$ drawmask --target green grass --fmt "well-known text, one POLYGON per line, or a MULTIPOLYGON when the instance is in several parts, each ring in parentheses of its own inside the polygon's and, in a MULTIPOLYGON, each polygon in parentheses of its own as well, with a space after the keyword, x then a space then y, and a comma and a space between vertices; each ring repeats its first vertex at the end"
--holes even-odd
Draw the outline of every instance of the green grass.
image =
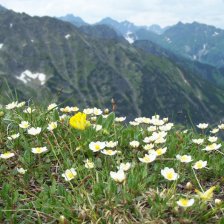
MULTIPOLYGON (((165 143, 155 145, 154 150, 163 147, 167 147, 166 153, 156 158, 152 163, 146 164, 139 161, 147 152, 143 148, 144 144, 143 139, 153 134, 147 130, 150 124, 141 124, 137 126, 115 122, 115 114, 111 112, 107 118, 103 118, 100 114, 95 122, 103 127, 97 132, 92 125, 84 130, 78 130, 69 126, 69 116, 62 121, 58 118, 62 114, 59 109, 49 111, 36 105, 30 105, 36 109, 31 115, 23 112, 26 107, 9 110, 2 108, 0 114, 0 153, 13 152, 14 156, 7 159, 0 158, 0 223, 115 223, 224 223, 223 215, 224 211, 224 175, 223 171, 224 161, 223 146, 218 150, 209 152, 202 150, 209 144, 208 139, 209 129, 205 133, 195 132, 193 128, 186 132, 175 126, 168 132, 165 143), (98 141, 118 141, 118 144, 114 150, 120 151, 114 156, 105 155, 100 152, 94 152, 90 150, 89 143, 98 141), (118 171, 117 167, 122 162, 131 162, 131 168, 126 172, 126 180, 122 183, 117 183, 110 176, 110 171, 118 171), (217 186, 210 201, 204 201, 195 194, 195 189, 206 190, 213 186, 217 186), (33 136, 29 135, 26 130, 19 127, 20 122, 25 120, 29 122, 32 127, 42 127, 40 135, 33 136), (176 181, 170 181, 161 176, 161 170, 167 167, 173 168, 180 176, 176 181), (181 198, 194 198, 194 204, 187 208, 178 207, 177 202, 181 198), (66 169, 75 168, 77 175, 70 181, 66 181, 62 176, 66 169), (189 163, 182 163, 176 159, 176 154, 185 155, 191 155, 193 161, 189 163), (207 167, 197 170, 191 168, 197 160, 207 160, 207 167), (46 146, 49 151, 39 154, 32 153, 31 148, 46 146), (56 120, 59 126, 51 132, 47 130, 48 124, 56 120), (93 169, 87 169, 83 160, 87 159, 93 161, 95 166, 93 169), (191 141, 196 138, 202 138, 206 141, 200 147, 191 141), (128 143, 136 139, 141 145, 137 148, 133 148, 128 143), (10 140, 6 137, 19 132, 19 137, 14 140, 10 140), (22 167, 28 171, 24 174, 19 173, 16 169, 22 167), (217 205, 214 199, 221 199, 221 204, 217 205), (186 187, 187 182, 191 182, 192 187, 186 187)), ((217 143, 224 144, 219 137, 217 143)), ((87 119, 94 123, 88 114, 87 119)))

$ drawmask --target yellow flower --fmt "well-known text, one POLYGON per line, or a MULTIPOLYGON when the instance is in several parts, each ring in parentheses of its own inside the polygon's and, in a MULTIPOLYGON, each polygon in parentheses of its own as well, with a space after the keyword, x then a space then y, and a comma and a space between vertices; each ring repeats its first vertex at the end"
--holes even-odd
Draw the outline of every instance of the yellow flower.
POLYGON ((72 127, 80 130, 84 130, 86 127, 90 126, 90 122, 86 120, 86 114, 84 113, 79 112, 76 114, 72 117, 71 117, 69 122, 72 127))
POLYGON ((196 189, 195 191, 203 201, 208 201, 212 199, 213 195, 213 191, 215 190, 216 186, 212 186, 212 187, 208 189, 208 190, 204 192, 200 192, 200 191, 196 189))

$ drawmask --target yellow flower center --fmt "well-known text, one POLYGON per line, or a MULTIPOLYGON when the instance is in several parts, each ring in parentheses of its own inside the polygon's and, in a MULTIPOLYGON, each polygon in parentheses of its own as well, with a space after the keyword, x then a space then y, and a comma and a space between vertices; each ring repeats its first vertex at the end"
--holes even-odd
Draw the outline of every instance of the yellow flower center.
POLYGON ((174 175, 173 172, 168 172, 167 175, 167 179, 169 179, 169 180, 173 179, 174 175))
POLYGON ((198 168, 202 168, 202 163, 200 162, 196 164, 197 169, 198 168))
POLYGON ((100 149, 100 145, 96 144, 98 145, 95 145, 95 150, 99 151, 100 149))
POLYGON ((71 179, 74 178, 74 174, 71 172, 69 172, 65 175, 69 178, 67 179, 71 179))
POLYGON ((163 154, 163 151, 161 147, 160 149, 156 150, 156 152, 158 156, 163 154))
POLYGON ((186 199, 180 199, 180 204, 181 202, 182 206, 187 206, 188 204, 188 200, 186 199))
POLYGON ((36 152, 39 153, 43 152, 42 151, 42 150, 39 146, 37 149, 36 147, 36 152))

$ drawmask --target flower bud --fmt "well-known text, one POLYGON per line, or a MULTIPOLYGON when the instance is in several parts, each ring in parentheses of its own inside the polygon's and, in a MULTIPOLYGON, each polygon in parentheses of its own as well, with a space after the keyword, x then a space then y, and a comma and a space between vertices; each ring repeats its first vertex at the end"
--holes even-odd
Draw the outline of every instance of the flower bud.
POLYGON ((218 205, 222 204, 222 200, 218 199, 215 199, 215 204, 218 205))
POLYGON ((62 214, 59 219, 59 224, 66 224, 67 223, 66 219, 62 214))
POLYGON ((0 111, 0 117, 3 117, 4 116, 4 112, 2 111, 0 111))
POLYGON ((186 183, 185 187, 187 190, 192 190, 193 188, 193 186, 191 182, 187 182, 187 185, 186 183))

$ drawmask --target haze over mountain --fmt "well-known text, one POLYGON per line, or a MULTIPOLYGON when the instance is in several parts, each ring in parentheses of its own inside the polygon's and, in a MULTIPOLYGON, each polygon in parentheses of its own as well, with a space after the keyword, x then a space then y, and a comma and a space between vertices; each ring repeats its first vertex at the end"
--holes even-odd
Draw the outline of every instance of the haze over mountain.
MULTIPOLYGON (((132 117, 140 115, 149 116, 158 113, 164 116, 171 116, 174 120, 183 122, 190 116, 193 121, 214 121, 223 118, 224 90, 218 87, 213 79, 202 75, 203 64, 200 64, 201 70, 195 70, 176 63, 171 56, 166 57, 149 51, 144 52, 140 46, 131 45, 119 34, 110 27, 104 25, 82 26, 78 28, 71 24, 51 17, 32 17, 26 14, 2 10, 0 14, 0 72, 1 80, 6 79, 11 89, 17 89, 19 97, 26 99, 32 98, 40 100, 64 102, 75 105, 89 106, 110 107, 111 97, 117 102, 118 113, 132 117)), ((0 96, 5 97, 8 93, 7 87, 3 85, 0 96)), ((221 77, 222 71, 211 66, 211 72, 218 72, 221 77)), ((160 52, 165 51, 161 47, 160 52)))

